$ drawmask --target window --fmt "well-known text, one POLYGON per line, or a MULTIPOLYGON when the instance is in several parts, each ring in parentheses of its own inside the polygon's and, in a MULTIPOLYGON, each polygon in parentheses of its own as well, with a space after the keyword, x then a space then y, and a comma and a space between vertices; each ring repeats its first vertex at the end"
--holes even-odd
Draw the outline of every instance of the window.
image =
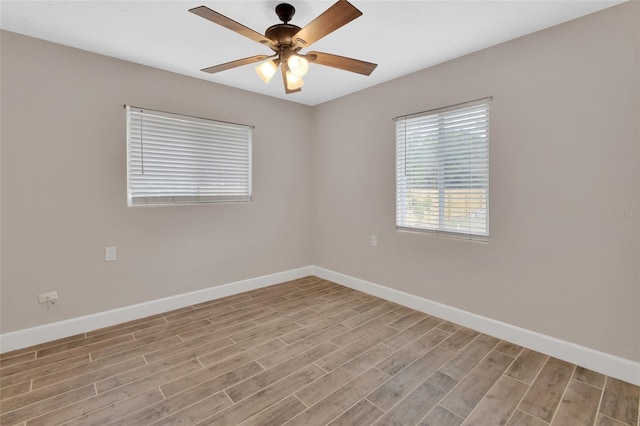
POLYGON ((251 200, 251 147, 253 127, 126 106, 127 118, 128 206, 191 204, 228 202, 247 202, 251 200))
POLYGON ((482 100, 396 118, 396 229, 435 233, 472 239, 488 240, 489 232, 489 98, 482 100))

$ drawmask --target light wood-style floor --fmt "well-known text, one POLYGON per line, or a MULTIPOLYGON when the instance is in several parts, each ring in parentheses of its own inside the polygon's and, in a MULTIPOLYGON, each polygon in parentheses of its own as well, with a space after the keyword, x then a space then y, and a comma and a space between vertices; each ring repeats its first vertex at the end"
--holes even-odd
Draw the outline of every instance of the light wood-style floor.
POLYGON ((140 425, 155 424, 178 425, 417 425, 558 425, 637 426, 640 388, 451 323, 312 276, 8 353, 1 355, 0 425, 140 425))

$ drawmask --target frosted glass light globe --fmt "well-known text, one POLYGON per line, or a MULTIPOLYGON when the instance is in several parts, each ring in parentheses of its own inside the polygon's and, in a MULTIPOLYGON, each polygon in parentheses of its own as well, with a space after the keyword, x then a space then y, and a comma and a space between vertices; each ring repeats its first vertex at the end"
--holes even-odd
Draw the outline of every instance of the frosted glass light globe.
POLYGON ((287 61, 287 64, 291 73, 298 77, 303 77, 307 73, 309 68, 309 64, 307 60, 301 56, 295 55, 291 55, 287 61))

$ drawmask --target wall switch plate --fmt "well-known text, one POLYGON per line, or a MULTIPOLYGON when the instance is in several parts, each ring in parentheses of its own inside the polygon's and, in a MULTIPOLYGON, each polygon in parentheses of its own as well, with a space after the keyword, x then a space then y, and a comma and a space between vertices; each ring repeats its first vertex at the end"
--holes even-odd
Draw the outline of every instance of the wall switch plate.
POLYGON ((116 251, 116 247, 106 247, 105 250, 105 256, 104 258, 105 262, 116 261, 116 257, 117 253, 116 251))
POLYGON ((371 246, 376 247, 377 247, 378 243, 377 236, 375 235, 371 235, 370 242, 371 246))
POLYGON ((57 291, 53 291, 51 292, 43 293, 38 295, 38 300, 40 304, 50 302, 54 303, 58 298, 57 291))

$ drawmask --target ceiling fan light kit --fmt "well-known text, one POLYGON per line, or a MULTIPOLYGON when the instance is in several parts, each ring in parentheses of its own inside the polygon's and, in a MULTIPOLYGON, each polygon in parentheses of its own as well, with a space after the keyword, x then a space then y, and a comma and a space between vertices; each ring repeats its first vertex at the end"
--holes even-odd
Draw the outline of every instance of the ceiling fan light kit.
POLYGON ((282 23, 270 26, 263 35, 227 17, 204 6, 199 6, 188 11, 269 47, 276 54, 271 56, 258 55, 202 69, 205 73, 215 73, 251 63, 263 62, 256 67, 257 75, 266 83, 270 82, 280 66, 286 94, 302 91, 303 77, 309 71, 309 62, 369 76, 378 64, 321 52, 299 53, 301 49, 308 47, 325 36, 362 15, 363 14, 346 0, 340 0, 303 28, 288 23, 296 12, 292 5, 285 3, 277 5, 275 11, 282 23))

